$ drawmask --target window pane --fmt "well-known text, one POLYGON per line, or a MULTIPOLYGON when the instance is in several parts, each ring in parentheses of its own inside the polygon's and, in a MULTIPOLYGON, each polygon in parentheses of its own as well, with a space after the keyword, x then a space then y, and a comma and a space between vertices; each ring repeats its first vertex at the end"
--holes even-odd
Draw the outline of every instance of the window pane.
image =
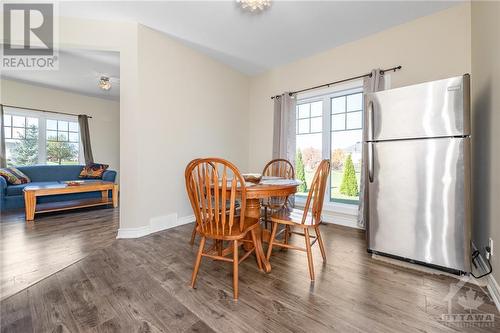
POLYGON ((15 128, 14 133, 16 137, 21 137, 27 139, 6 139, 6 148, 7 164, 10 166, 20 166, 33 165, 38 163, 38 131, 28 129, 25 134, 25 129, 15 128))
POLYGON ((357 129, 362 128, 362 111, 358 112, 347 113, 347 129, 357 129))
POLYGON ((359 186, 361 167, 361 149, 362 145, 361 141, 362 135, 362 130, 352 130, 332 133, 331 142, 332 151, 331 156, 331 199, 334 201, 354 202, 359 200, 359 186))
POLYGON ((15 116, 13 116, 12 123, 14 127, 25 127, 25 117, 15 116))
POLYGON ((5 138, 8 139, 12 137, 12 128, 10 127, 4 127, 5 138))
POLYGON ((299 124, 298 131, 299 134, 304 133, 309 133, 309 119, 302 119, 304 120, 299 120, 299 124))
POLYGON ((79 130, 78 123, 74 122, 69 122, 69 131, 74 132, 78 132, 79 130))
POLYGON ((47 142, 47 164, 78 164, 78 144, 76 144, 65 142, 47 142))
POLYGON ((13 160, 12 161, 13 156, 13 152, 16 144, 19 140, 8 139, 6 138, 5 142, 6 150, 5 154, 6 152, 7 165, 10 166, 15 166, 15 164, 13 160))
POLYGON ((318 102, 311 103, 311 117, 323 116, 322 115, 323 111, 322 110, 323 106, 322 101, 318 101, 318 102))
POLYGON ((309 117, 309 112, 310 104, 302 104, 298 106, 298 118, 305 118, 309 117))
POLYGON ((55 120, 47 120, 46 123, 47 129, 50 130, 57 130, 57 121, 55 120))
POLYGON ((69 135, 69 141, 72 142, 78 142, 79 140, 79 135, 78 133, 74 133, 70 132, 69 135))
POLYGON ((4 126, 11 126, 12 122, 12 116, 10 115, 5 115, 4 113, 4 126))
POLYGON ((12 138, 18 139, 23 138, 24 138, 25 133, 25 129, 23 128, 13 128, 12 133, 12 138))
POLYGON ((332 122, 331 127, 332 131, 337 130, 344 130, 345 128, 345 114, 334 114, 336 115, 332 115, 332 122))
POLYGON ((309 189, 315 172, 322 158, 322 133, 316 133, 318 134, 297 135, 297 145, 296 172, 296 176, 306 184, 298 188, 298 195, 306 195, 309 189), (301 172, 305 176, 301 177, 301 172))
POLYGON ((27 127, 29 127, 33 126, 38 127, 38 118, 27 118, 27 127))
POLYGON ((362 110, 362 93, 360 93, 356 94, 347 96, 347 111, 353 111, 362 110))
POLYGON ((58 132, 58 141, 67 141, 68 139, 68 133, 66 132, 58 132))
POLYGON ((66 121, 58 121, 58 130, 61 131, 68 131, 68 122, 66 121))
POLYGON ((57 141, 57 131, 53 131, 49 130, 47 132, 47 140, 53 141, 57 141))
POLYGON ((311 131, 312 133, 317 132, 322 132, 322 117, 313 117, 315 118, 311 118, 311 131))
POLYGON ((331 101, 332 114, 341 113, 345 112, 345 96, 343 96, 341 97, 333 98, 331 101))

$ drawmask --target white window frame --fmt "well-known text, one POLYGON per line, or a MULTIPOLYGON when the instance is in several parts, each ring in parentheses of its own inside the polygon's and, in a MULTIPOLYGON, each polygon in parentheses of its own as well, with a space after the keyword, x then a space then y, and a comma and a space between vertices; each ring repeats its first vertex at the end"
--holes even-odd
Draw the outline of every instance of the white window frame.
MULTIPOLYGON (((297 105, 304 103, 309 103, 319 101, 323 101, 323 111, 322 146, 322 159, 331 159, 331 99, 337 97, 345 95, 363 92, 363 81, 361 80, 354 81, 328 88, 313 91, 313 92, 304 93, 297 95, 297 105)), ((354 204, 335 202, 331 201, 331 195, 330 176, 327 181, 328 182, 327 191, 324 198, 324 209, 328 211, 333 211, 351 215, 356 215, 358 205, 354 204)), ((306 200, 306 196, 295 195, 295 201, 298 206, 303 206, 306 200)))
MULTIPOLYGON (((43 165, 47 164, 46 157, 46 148, 47 142, 46 137, 47 133, 46 128, 46 124, 47 120, 56 120, 74 122, 78 122, 78 117, 76 114, 75 116, 52 113, 45 112, 41 111, 37 111, 21 108, 14 107, 4 106, 4 114, 26 117, 34 118, 38 119, 38 164, 43 165)), ((83 146, 80 137, 79 140, 79 149, 78 164, 84 164, 83 146)))
MULTIPOLYGON (((322 159, 331 159, 331 99, 340 96, 352 93, 363 92, 363 79, 339 84, 332 87, 324 88, 298 94, 296 98, 298 104, 323 100, 323 115, 322 150, 322 159)), ((327 186, 327 192, 324 197, 324 202, 323 207, 325 211, 349 215, 358 215, 358 204, 343 203, 331 201, 331 186, 327 186)), ((295 195, 295 204, 300 207, 304 207, 307 196, 295 195)), ((384 89, 390 89, 391 83, 391 77, 390 73, 384 73, 384 89)), ((330 176, 327 181, 330 185, 330 176)))

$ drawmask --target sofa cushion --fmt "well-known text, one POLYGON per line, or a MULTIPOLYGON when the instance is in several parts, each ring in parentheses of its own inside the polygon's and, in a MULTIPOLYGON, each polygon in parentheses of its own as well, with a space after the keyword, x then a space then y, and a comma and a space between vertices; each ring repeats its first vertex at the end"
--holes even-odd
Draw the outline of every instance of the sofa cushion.
POLYGON ((19 170, 16 168, 13 167, 9 168, 1 168, 0 171, 0 176, 1 176, 6 179, 7 183, 10 184, 16 185, 29 183, 31 181, 29 177, 19 170))
POLYGON ((84 165, 35 165, 33 166, 18 167, 19 170, 26 174, 30 178, 32 182, 59 181, 63 181, 74 180, 78 179, 80 173, 84 165))
POLYGON ((86 179, 102 179, 103 174, 109 166, 109 165, 104 164, 93 163, 86 165, 82 170, 79 176, 79 178, 86 179))
POLYGON ((11 185, 7 186, 6 193, 7 196, 16 196, 23 195, 23 189, 27 186, 31 186, 50 185, 59 184, 59 182, 55 181, 53 182, 33 182, 25 184, 15 185, 11 185))

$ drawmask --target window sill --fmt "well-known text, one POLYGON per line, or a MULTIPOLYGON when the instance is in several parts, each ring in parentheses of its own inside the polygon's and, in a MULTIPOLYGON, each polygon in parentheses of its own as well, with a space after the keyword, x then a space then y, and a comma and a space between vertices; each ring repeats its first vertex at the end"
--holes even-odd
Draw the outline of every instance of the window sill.
MULTIPOLYGON (((358 216, 358 204, 349 204, 333 202, 326 201, 323 206, 323 211, 327 212, 344 214, 347 215, 358 216)), ((303 208, 306 201, 306 197, 295 196, 295 202, 298 207, 303 208)))
MULTIPOLYGON (((325 202, 323 206, 323 211, 322 216, 324 223, 330 223, 349 227, 359 229, 363 229, 358 226, 357 221, 358 209, 358 205, 332 202, 325 202)), ((307 199, 296 196, 295 199, 295 203, 298 208, 303 208, 307 199)))

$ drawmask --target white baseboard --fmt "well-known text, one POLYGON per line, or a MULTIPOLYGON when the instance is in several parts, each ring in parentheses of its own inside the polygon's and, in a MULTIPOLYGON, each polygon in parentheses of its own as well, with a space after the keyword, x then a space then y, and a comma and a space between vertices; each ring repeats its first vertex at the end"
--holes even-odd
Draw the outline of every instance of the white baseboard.
POLYGON ((158 217, 151 218, 149 224, 145 226, 138 227, 132 228, 121 228, 118 230, 117 239, 132 238, 137 238, 145 236, 153 233, 172 228, 182 225, 194 222, 195 218, 194 215, 185 216, 185 217, 178 218, 176 213, 158 217))
POLYGON ((145 236, 151 233, 150 231, 150 227, 151 226, 147 225, 145 226, 133 228, 119 228, 118 233, 116 238, 118 239, 133 238, 137 238, 145 236))
MULTIPOLYGON (((498 283, 495 279, 493 275, 494 274, 490 274, 480 280, 485 279, 486 279, 485 284, 486 282, 486 287, 490 295, 498 310, 499 312, 500 310, 500 287, 498 283)), ((477 258, 479 258, 479 265, 481 266, 482 270, 486 272, 489 268, 484 259, 482 255, 481 255, 477 258)), ((472 246, 474 250, 477 250, 477 248, 473 241, 472 246)))
POLYGON ((488 275, 488 281, 487 288, 499 312, 500 310, 500 287, 499 285, 492 274, 488 275))

